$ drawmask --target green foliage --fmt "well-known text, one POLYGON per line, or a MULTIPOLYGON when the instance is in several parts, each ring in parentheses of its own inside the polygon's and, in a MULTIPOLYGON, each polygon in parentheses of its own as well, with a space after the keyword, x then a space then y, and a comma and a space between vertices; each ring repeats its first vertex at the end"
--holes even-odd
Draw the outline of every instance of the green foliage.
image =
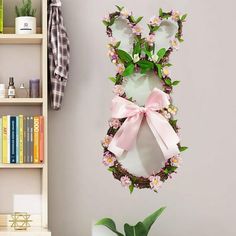
POLYGON ((116 8, 120 11, 121 11, 125 8, 122 6, 121 6, 116 5, 116 8))
POLYGON ((157 53, 159 60, 163 58, 165 56, 166 50, 165 48, 161 48, 157 53))
POLYGON ((187 16, 187 14, 185 14, 181 17, 181 21, 185 22, 184 21, 186 20, 187 16))
POLYGON ((129 76, 129 75, 133 74, 135 66, 133 65, 135 64, 130 64, 125 70, 122 75, 125 76, 129 76))
POLYGON ((161 80, 162 78, 162 74, 161 70, 162 72, 162 68, 161 64, 156 64, 157 69, 158 71, 158 75, 161 80))
POLYGON ((183 152, 187 150, 188 148, 189 147, 181 146, 179 148, 180 153, 181 152, 183 152))
POLYGON ((26 16, 28 16, 35 17, 36 11, 36 9, 32 9, 32 1, 30 0, 22 0, 22 5, 21 7, 15 6, 15 10, 16 14, 17 17, 26 16))
POLYGON ((107 78, 112 81, 114 83, 116 83, 116 78, 112 77, 107 78))
MULTIPOLYGON (((124 226, 125 236, 148 236, 150 230, 152 226, 165 209, 165 207, 162 207, 146 218, 141 222, 138 222, 136 225, 132 226, 126 223, 124 226)), ((117 231, 115 223, 112 219, 108 218, 104 218, 96 223, 96 225, 102 225, 106 227, 119 236, 124 236, 123 234, 117 231)))
POLYGON ((132 194, 134 190, 134 187, 133 182, 129 187, 130 193, 132 194))
POLYGON ((138 54, 140 54, 141 50, 141 44, 139 40, 135 45, 134 43, 133 55, 138 54))
POLYGON ((124 62, 128 63, 132 62, 132 57, 126 52, 122 50, 118 49, 117 52, 118 55, 122 62, 124 62))
POLYGON ((171 84, 174 86, 178 85, 180 82, 181 81, 175 81, 171 84))

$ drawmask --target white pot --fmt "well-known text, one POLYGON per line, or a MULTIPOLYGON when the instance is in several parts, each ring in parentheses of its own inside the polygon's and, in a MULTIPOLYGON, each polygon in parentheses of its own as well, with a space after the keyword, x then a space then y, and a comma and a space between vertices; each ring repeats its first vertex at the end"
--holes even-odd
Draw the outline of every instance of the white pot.
POLYGON ((18 34, 36 34, 36 19, 35 17, 23 16, 21 17, 17 17, 15 20, 15 33, 18 34))

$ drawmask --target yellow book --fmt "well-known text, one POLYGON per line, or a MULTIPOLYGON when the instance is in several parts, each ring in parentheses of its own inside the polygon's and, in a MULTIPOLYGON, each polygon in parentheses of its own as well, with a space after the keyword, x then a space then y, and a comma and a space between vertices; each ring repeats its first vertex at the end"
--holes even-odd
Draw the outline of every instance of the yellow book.
POLYGON ((34 119, 34 163, 40 163, 39 156, 39 116, 35 116, 34 119))
POLYGON ((2 129, 3 139, 2 143, 3 157, 3 163, 6 164, 8 163, 8 147, 7 134, 8 136, 7 132, 8 128, 7 129, 8 123, 7 125, 8 121, 7 116, 3 116, 2 119, 2 129))
POLYGON ((19 115, 19 158, 20 164, 23 164, 24 163, 24 159, 23 155, 24 151, 23 134, 23 115, 19 115))

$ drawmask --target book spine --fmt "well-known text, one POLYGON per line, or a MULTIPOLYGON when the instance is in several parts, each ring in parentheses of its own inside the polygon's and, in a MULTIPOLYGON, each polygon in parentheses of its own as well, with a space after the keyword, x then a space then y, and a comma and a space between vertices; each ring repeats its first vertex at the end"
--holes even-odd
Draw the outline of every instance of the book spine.
POLYGON ((23 115, 20 115, 19 118, 19 163, 22 164, 24 163, 24 122, 23 115))
POLYGON ((39 118, 39 133, 40 139, 39 137, 40 142, 39 147, 40 145, 39 149, 40 161, 42 164, 44 161, 44 118, 45 117, 41 116, 39 118))
POLYGON ((11 116, 9 114, 7 117, 7 163, 11 163, 11 151, 10 147, 11 149, 11 144, 10 135, 11 131, 10 126, 11 128, 10 121, 11 116))
POLYGON ((10 163, 16 163, 16 117, 12 116, 10 119, 10 132, 11 130, 10 137, 10 163))
POLYGON ((3 163, 5 164, 9 163, 7 162, 8 160, 8 154, 7 139, 7 125, 8 127, 7 120, 7 116, 3 116, 2 119, 2 128, 3 138, 2 142, 3 158, 3 163))
POLYGON ((24 115, 23 120, 23 162, 26 163, 27 163, 27 119, 24 115))
POLYGON ((30 163, 33 163, 34 161, 34 134, 33 130, 34 122, 34 117, 31 116, 30 119, 30 163))
POLYGON ((2 141, 3 137, 2 130, 2 118, 0 118, 0 163, 3 163, 3 156, 2 141))
POLYGON ((16 163, 19 163, 19 118, 20 117, 16 116, 16 131, 15 129, 16 135, 16 140, 15 138, 16 146, 16 151, 15 149, 16 155, 16 163))
POLYGON ((30 163, 30 117, 27 117, 26 122, 26 163, 30 163))
POLYGON ((36 116, 34 118, 34 128, 33 126, 34 130, 33 128, 34 136, 34 163, 39 163, 40 159, 39 161, 39 144, 40 146, 39 141, 39 118, 40 117, 36 116))
POLYGON ((3 33, 3 20, 4 22, 3 16, 4 12, 3 11, 3 0, 0 0, 0 33, 3 33))

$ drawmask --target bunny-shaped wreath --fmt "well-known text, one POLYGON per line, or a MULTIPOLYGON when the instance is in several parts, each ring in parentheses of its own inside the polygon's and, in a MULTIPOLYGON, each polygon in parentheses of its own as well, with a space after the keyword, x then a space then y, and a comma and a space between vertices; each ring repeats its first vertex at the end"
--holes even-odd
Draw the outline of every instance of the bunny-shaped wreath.
POLYGON ((112 62, 117 68, 116 77, 109 77, 115 84, 113 91, 116 95, 112 102, 112 118, 109 122, 110 127, 105 138, 102 143, 104 149, 103 162, 113 174, 115 178, 121 181, 122 186, 129 187, 131 193, 134 188, 150 188, 157 192, 163 182, 167 180, 176 171, 180 164, 181 160, 179 153, 188 149, 180 145, 178 134, 179 127, 177 125, 177 121, 172 117, 176 114, 177 109, 172 103, 170 95, 173 89, 180 81, 172 81, 170 77, 170 68, 169 57, 173 50, 178 49, 180 42, 183 42, 182 35, 182 28, 186 18, 187 14, 180 16, 179 11, 164 12, 160 8, 158 16, 153 16, 148 23, 149 33, 147 37, 142 37, 142 29, 138 24, 143 17, 136 18, 128 11, 124 7, 116 6, 118 10, 103 18, 103 23, 105 24, 107 34, 110 39, 108 46, 109 51, 108 54, 112 62), (125 152, 129 152, 132 148, 135 142, 141 125, 142 127, 144 118, 145 119, 157 142, 165 158, 165 163, 158 173, 153 170, 152 174, 148 176, 137 176, 126 169, 121 163, 118 158, 125 152), (136 73, 149 76, 152 72, 155 76, 155 80, 161 81, 162 90, 154 86, 148 95, 143 99, 135 99, 135 97, 130 97, 124 89, 124 85, 129 81, 129 77, 136 73), (176 24, 177 33, 169 41, 169 46, 158 48, 158 43, 156 37, 156 33, 165 25, 170 24, 176 24), (125 22, 132 33, 130 38, 123 44, 114 37, 114 33, 112 27, 120 20, 125 22))

